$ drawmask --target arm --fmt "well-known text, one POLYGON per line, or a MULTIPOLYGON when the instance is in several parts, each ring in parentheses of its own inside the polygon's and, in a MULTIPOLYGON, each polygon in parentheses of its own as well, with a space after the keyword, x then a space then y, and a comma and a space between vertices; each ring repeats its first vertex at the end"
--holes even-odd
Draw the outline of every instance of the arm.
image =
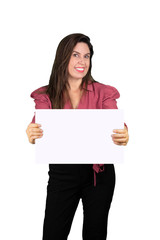
MULTIPOLYGON (((31 123, 28 126, 26 130, 27 135, 30 143, 35 144, 35 139, 39 138, 43 136, 43 130, 39 127, 41 127, 41 125, 37 123, 35 123, 35 113, 31 123)), ((51 108, 51 103, 47 95, 45 94, 39 94, 34 91, 31 95, 31 96, 34 100, 35 104, 35 109, 47 109, 51 108)))
MULTIPOLYGON (((108 86, 107 86, 104 91, 104 96, 102 104, 102 108, 105 109, 118 109, 117 104, 117 103, 116 99, 120 97, 120 95, 118 91, 114 87, 108 86)), ((128 128, 125 122, 124 125, 124 129, 114 129, 113 132, 114 134, 111 135, 112 137, 113 142, 117 145, 127 145, 127 144, 129 140, 128 128)))

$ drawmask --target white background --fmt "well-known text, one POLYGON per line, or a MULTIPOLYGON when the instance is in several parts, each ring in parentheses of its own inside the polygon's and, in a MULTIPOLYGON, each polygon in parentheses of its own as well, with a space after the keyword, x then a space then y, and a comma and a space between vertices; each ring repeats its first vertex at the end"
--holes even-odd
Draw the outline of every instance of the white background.
MULTIPOLYGON (((160 178, 159 125, 160 121, 159 112, 160 48, 160 13, 159 1, 153 0, 122 0, 76 1, 72 0, 46 1, 37 0, 17 1, 6 0, 1 2, 0 7, 1 42, 0 47, 0 70, 1 88, 0 101, 1 105, 0 132, 1 136, 0 167, 0 239, 6 240, 10 239, 23 240, 33 239, 37 240, 41 239, 46 197, 46 189, 48 178, 48 165, 36 165, 34 155, 34 145, 29 144, 25 131, 33 116, 34 110, 34 103, 29 94, 37 88, 48 84, 57 45, 62 38, 71 33, 80 32, 89 36, 94 47, 93 68, 92 75, 97 81, 114 86, 119 90, 121 96, 118 102, 118 107, 125 110, 125 121, 129 127, 130 140, 125 152, 125 164, 115 165, 117 178, 115 192, 109 217, 108 234, 108 240, 122 239, 127 240, 143 239, 148 240, 152 239, 156 240, 160 239, 159 225, 160 219, 160 199, 159 188, 160 178)), ((68 240, 81 240, 82 223, 83 219, 82 206, 80 201, 68 240)))

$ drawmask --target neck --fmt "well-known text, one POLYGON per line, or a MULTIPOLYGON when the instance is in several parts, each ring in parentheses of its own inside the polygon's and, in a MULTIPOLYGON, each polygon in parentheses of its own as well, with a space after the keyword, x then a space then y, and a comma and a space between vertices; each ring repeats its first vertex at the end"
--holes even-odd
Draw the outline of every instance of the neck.
POLYGON ((82 79, 68 79, 68 82, 69 86, 67 85, 68 92, 69 91, 74 92, 78 92, 80 90, 80 86, 82 82, 82 79))

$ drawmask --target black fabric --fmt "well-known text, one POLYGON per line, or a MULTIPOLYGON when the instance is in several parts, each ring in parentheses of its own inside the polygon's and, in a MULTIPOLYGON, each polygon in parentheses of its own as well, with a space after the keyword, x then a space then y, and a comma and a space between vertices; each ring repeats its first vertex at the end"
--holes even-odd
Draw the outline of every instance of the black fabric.
POLYGON ((71 227, 73 218, 78 205, 80 199, 82 200, 83 210, 83 225, 82 232, 83 240, 106 240, 107 234, 107 227, 108 215, 113 195, 115 184, 115 170, 113 164, 104 164, 104 172, 96 174, 96 187, 94 187, 94 176, 92 166, 92 164, 49 164, 49 179, 47 189, 47 193, 46 206, 43 230, 43 240, 67 240, 71 227))

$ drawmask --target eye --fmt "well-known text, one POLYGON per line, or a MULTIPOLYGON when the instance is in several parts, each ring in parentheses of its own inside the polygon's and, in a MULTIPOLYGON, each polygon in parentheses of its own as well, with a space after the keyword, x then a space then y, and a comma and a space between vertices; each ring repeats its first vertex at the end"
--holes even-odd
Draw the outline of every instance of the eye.
POLYGON ((87 59, 91 57, 88 55, 86 55, 85 58, 87 58, 87 59))
POLYGON ((74 57, 78 57, 78 54, 76 53, 73 54, 74 57))

